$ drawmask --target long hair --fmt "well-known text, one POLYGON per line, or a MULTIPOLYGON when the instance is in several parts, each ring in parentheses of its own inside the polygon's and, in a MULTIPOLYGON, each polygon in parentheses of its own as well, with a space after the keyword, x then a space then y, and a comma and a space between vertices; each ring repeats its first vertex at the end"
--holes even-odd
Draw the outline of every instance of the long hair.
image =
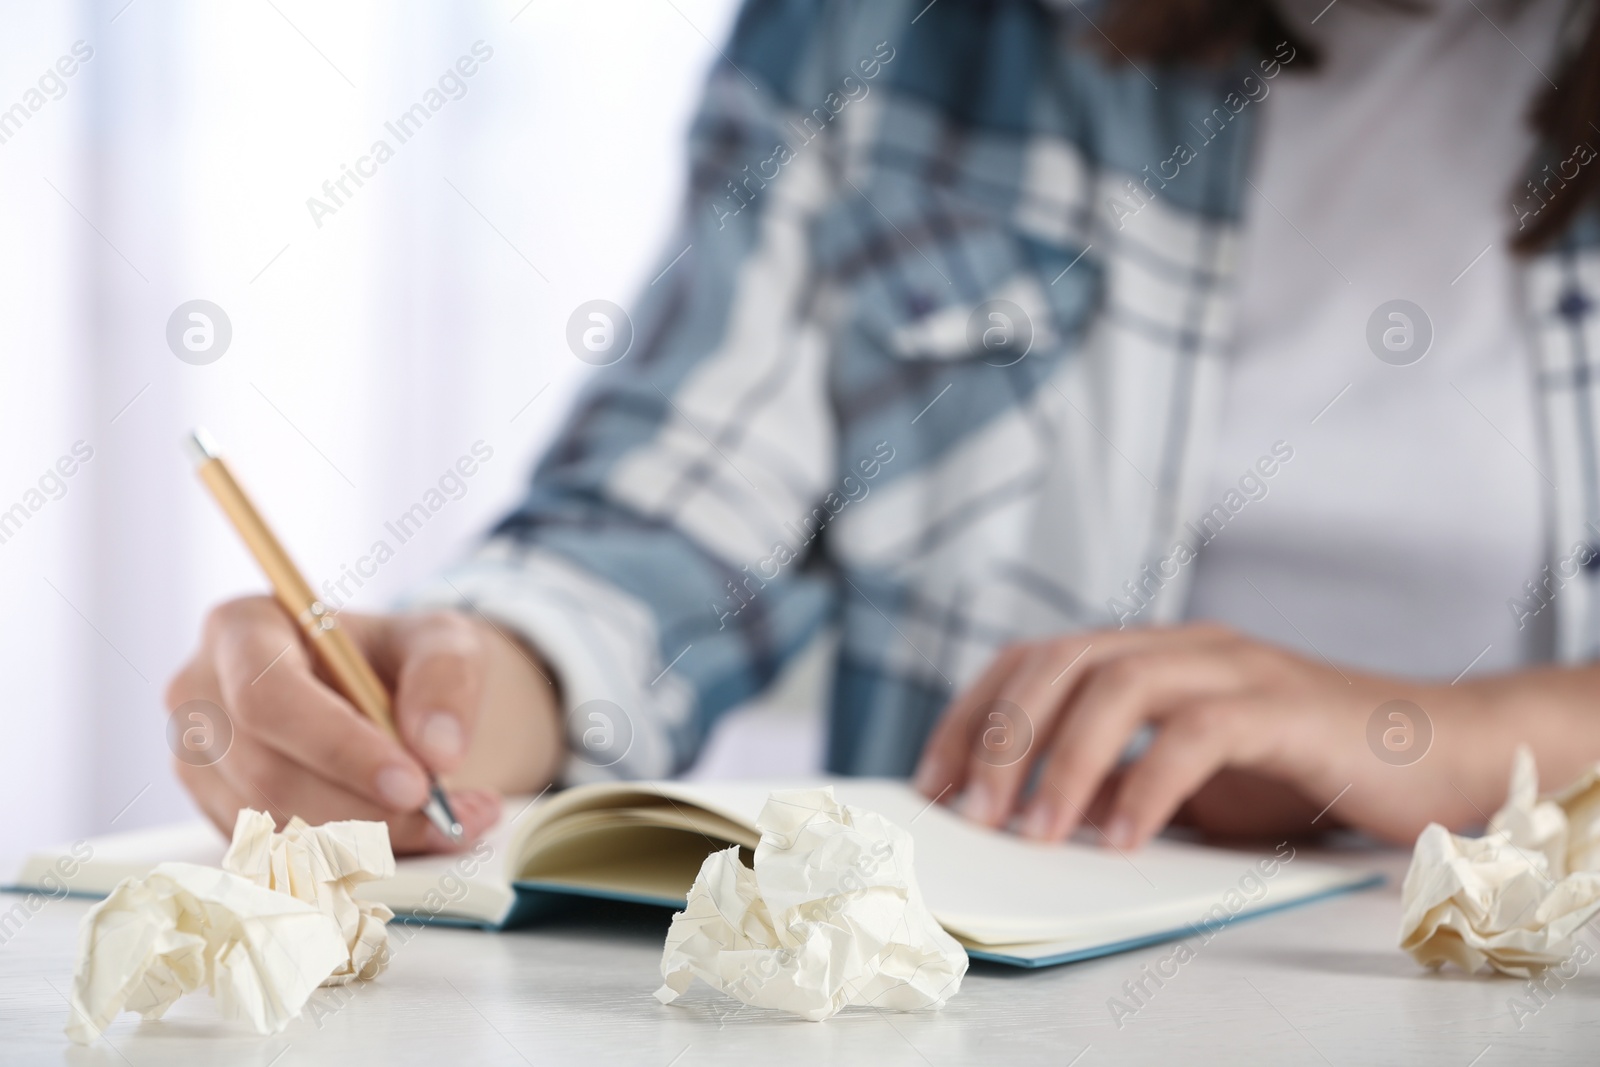
MULTIPOLYGON (((1316 65, 1316 48, 1297 36, 1271 0, 1115 0, 1102 24, 1112 56, 1143 57, 1160 63, 1213 65, 1228 62, 1243 52, 1269 56, 1278 43, 1288 40, 1302 58, 1296 69, 1310 69, 1316 65)), ((1576 146, 1600 143, 1600 19, 1590 16, 1580 45, 1567 52, 1550 85, 1534 96, 1528 120, 1542 142, 1541 149, 1566 154, 1576 146)), ((1562 174, 1561 195, 1552 197, 1526 227, 1513 232, 1512 247, 1521 254, 1532 253, 1563 233, 1584 207, 1600 196, 1600 167, 1584 166, 1572 177, 1562 174)), ((1418 16, 1431 10, 1426 0, 1366 0, 1367 6, 1418 16)), ((1522 188, 1522 174, 1514 184, 1522 188)))

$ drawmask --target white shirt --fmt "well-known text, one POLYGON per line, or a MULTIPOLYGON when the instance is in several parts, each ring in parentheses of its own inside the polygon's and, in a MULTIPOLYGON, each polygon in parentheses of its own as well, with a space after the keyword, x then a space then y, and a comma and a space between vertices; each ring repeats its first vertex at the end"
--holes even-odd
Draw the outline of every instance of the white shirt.
POLYGON ((1547 561, 1546 481, 1535 416, 1531 356, 1518 325, 1513 203, 1526 200, 1523 170, 1536 141, 1524 118, 1551 67, 1561 0, 1513 5, 1436 0, 1431 15, 1408 17, 1337 2, 1310 25, 1327 0, 1290 0, 1287 14, 1322 51, 1323 66, 1309 75, 1290 64, 1264 99, 1245 210, 1238 338, 1213 467, 1213 498, 1218 500, 1280 439, 1295 452, 1268 480, 1268 496, 1250 503, 1201 551, 1187 615, 1224 621, 1258 637, 1356 668, 1447 680, 1549 658, 1551 609, 1523 629, 1507 604, 1547 561), (1376 358, 1367 341, 1368 320, 1379 306, 1396 298, 1415 302, 1432 322, 1432 347, 1419 362, 1400 367, 1376 358))

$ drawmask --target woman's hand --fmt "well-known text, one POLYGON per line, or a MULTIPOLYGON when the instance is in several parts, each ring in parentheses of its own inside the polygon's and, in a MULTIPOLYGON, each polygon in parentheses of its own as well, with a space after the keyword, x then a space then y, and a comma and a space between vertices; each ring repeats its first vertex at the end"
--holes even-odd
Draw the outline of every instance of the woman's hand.
MULTIPOLYGON (((1177 816, 1211 833, 1257 836, 1314 832, 1336 822, 1408 845, 1429 820, 1458 828, 1484 822, 1504 797, 1513 745, 1524 738, 1540 749, 1559 749, 1576 719, 1572 678, 1573 672, 1548 671, 1460 685, 1420 684, 1343 670, 1208 624, 1094 632, 1011 646, 1000 653, 982 678, 951 704, 927 744, 916 775, 917 788, 931 798, 964 795, 963 812, 977 822, 1001 827, 1020 814, 1019 831, 1039 840, 1060 840, 1088 821, 1116 847, 1137 847, 1177 816), (1413 744, 1431 733, 1428 749, 1419 756, 1384 754, 1383 735, 1404 740, 1408 729, 1413 744), (1124 768, 1118 762, 1129 743, 1146 724, 1154 728, 1152 743, 1124 768), (1421 709, 1422 721, 1405 722, 1377 709, 1391 700, 1407 700, 1421 709), (1028 797, 1022 791, 1037 768, 1037 784, 1028 797), (1369 743, 1369 724, 1376 714, 1380 722, 1369 743)), ((1595 741, 1595 726, 1583 726, 1586 744, 1595 741)))
POLYGON ((427 772, 445 778, 454 812, 471 840, 488 829, 499 815, 498 791, 534 791, 550 780, 564 751, 553 695, 531 655, 488 624, 456 612, 385 616, 341 614, 340 619, 394 695, 395 722, 405 744, 390 738, 331 687, 321 675, 296 625, 272 598, 251 597, 219 605, 208 617, 199 648, 168 686, 167 705, 178 721, 169 737, 214 737, 226 730, 222 748, 175 751, 177 773, 205 814, 227 835, 241 806, 265 810, 281 823, 296 814, 315 824, 334 819, 387 820, 397 854, 453 847, 419 812, 427 794, 427 772))

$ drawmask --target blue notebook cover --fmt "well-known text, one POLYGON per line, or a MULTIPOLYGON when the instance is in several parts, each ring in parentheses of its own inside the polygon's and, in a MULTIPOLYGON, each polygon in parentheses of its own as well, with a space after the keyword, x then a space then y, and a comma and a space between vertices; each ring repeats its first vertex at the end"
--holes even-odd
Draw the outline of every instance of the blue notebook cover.
MULTIPOLYGON (((415 913, 397 917, 396 922, 405 919, 436 925, 502 930, 530 927, 568 910, 576 900, 610 901, 661 908, 665 913, 684 909, 686 901, 543 882, 521 881, 514 883, 517 898, 505 920, 497 925, 415 913)), ((1288 901, 1244 910, 1203 931, 1195 924, 1157 932, 1137 938, 1111 942, 1046 957, 1021 956, 967 946, 967 953, 973 959, 1028 969, 1048 967, 1100 957, 1202 934, 1209 934, 1243 920, 1256 918, 1348 893, 1380 886, 1385 880, 1381 874, 1375 874, 1362 881, 1288 901)))

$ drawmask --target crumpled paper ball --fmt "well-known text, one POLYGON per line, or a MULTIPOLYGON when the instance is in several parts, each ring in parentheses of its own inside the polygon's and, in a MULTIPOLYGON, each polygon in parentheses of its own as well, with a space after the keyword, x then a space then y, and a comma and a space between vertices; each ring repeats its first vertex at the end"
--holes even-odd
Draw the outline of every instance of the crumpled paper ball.
POLYGON ((325 976, 348 959, 348 951, 332 919, 307 903, 256 885, 234 874, 196 864, 163 862, 143 878, 126 878, 83 918, 67 1035, 78 1044, 91 1044, 122 1010, 138 1011, 145 1019, 160 1018, 181 995, 205 988, 216 998, 223 1018, 244 1022, 261 1034, 278 1033, 294 1018, 325 976))
POLYGON ((940 927, 924 903, 913 870, 912 836, 878 814, 835 802, 831 787, 772 792, 756 824, 762 832, 752 869, 742 864, 736 847, 708 855, 696 877, 683 912, 674 915, 665 944, 657 999, 669 1004, 688 989, 695 977, 747 1004, 788 1011, 808 1020, 822 1021, 850 1004, 902 1011, 940 1008, 957 992, 969 962, 961 945, 940 927))
POLYGON ((386 907, 353 900, 349 889, 360 882, 394 873, 394 862, 385 823, 343 822, 312 828, 295 818, 282 834, 275 834, 270 816, 247 810, 240 812, 222 870, 192 863, 163 862, 142 878, 126 878, 82 919, 67 1036, 88 1045, 124 1010, 138 1011, 145 1019, 160 1018, 180 996, 205 988, 213 994, 225 1019, 243 1021, 260 1034, 278 1033, 299 1013, 318 984, 336 984, 377 974, 387 961, 386 907))
POLYGON ((355 899, 351 892, 358 884, 393 876, 396 870, 386 823, 344 820, 313 827, 293 816, 280 834, 274 831, 274 819, 262 812, 244 808, 237 816, 232 842, 222 861, 223 869, 263 886, 312 904, 335 921, 348 948, 348 960, 321 982, 326 987, 376 977, 388 964, 386 924, 394 915, 386 905, 355 899))
POLYGON ((1402 890, 1400 947, 1427 966, 1453 963, 1469 973, 1490 969, 1522 979, 1566 960, 1576 951, 1576 934, 1600 909, 1600 764, 1551 799, 1538 800, 1536 766, 1530 749, 1520 745, 1515 754, 1509 796, 1481 839, 1458 836, 1433 823, 1420 834, 1402 890))

